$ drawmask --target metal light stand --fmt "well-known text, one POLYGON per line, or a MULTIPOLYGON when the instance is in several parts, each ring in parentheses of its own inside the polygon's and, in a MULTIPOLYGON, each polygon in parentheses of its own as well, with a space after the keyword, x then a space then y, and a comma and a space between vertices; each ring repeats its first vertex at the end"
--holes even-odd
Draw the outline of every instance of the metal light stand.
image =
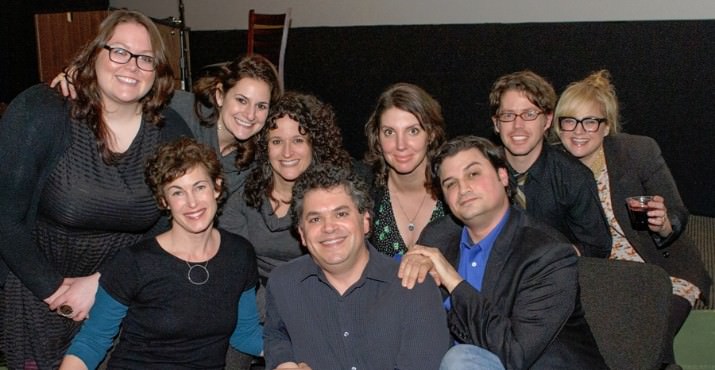
POLYGON ((180 72, 182 84, 182 89, 186 91, 191 91, 191 73, 190 68, 189 47, 188 36, 187 34, 188 30, 185 26, 184 5, 183 0, 178 0, 179 14, 179 32, 181 48, 180 63, 180 72))
POLYGON ((191 91, 191 75, 190 66, 188 29, 185 25, 184 8, 183 0, 178 0, 179 16, 178 18, 173 16, 162 19, 154 19, 154 21, 178 30, 179 38, 179 50, 179 71, 178 71, 181 83, 181 89, 187 91, 191 91))

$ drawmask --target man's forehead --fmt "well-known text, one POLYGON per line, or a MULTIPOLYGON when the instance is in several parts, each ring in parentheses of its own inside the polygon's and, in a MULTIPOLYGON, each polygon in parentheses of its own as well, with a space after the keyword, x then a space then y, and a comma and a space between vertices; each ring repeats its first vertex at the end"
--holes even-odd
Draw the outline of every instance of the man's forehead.
POLYGON ((304 197, 304 213, 315 212, 332 211, 341 208, 355 208, 355 206, 351 196, 347 192, 344 186, 340 186, 330 187, 332 188, 317 188, 309 190, 304 197))
POLYGON ((460 169, 460 170, 476 165, 482 165, 489 164, 488 160, 480 150, 476 148, 468 148, 458 152, 451 156, 447 157, 444 159, 442 168, 444 168, 444 164, 447 163, 453 168, 460 169))

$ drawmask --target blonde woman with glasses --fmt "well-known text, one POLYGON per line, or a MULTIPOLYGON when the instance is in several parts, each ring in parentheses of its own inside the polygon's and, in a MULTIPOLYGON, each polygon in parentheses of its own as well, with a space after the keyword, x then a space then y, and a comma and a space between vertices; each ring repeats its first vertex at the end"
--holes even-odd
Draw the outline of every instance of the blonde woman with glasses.
POLYGON ((602 207, 608 220, 613 241, 610 258, 659 265, 669 273, 673 286, 673 291, 668 341, 664 345, 664 364, 674 363, 673 340, 698 299, 705 299, 711 283, 694 245, 682 234, 687 224, 689 214, 678 192, 675 182, 656 142, 652 138, 621 133, 620 129, 618 101, 608 71, 602 70, 568 86, 561 96, 555 110, 555 118, 551 133, 553 138, 560 141, 566 151, 590 168, 597 183, 602 207), (647 225, 641 228, 634 228, 629 220, 626 197, 651 194, 652 198, 647 204, 647 225))

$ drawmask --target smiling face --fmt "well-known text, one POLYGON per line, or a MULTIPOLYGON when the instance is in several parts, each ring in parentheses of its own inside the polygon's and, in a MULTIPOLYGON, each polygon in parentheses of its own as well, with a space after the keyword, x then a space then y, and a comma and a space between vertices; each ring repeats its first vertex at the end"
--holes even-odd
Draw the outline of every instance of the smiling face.
POLYGON ((446 201, 453 214, 467 226, 491 224, 500 220, 502 215, 509 208, 509 201, 505 188, 508 184, 508 175, 505 168, 500 168, 496 170, 486 157, 477 148, 470 148, 459 152, 452 156, 444 158, 439 169, 440 184, 446 201))
MULTIPOLYGON (((131 58, 127 64, 120 64, 110 60, 108 50, 104 49, 99 52, 95 65, 99 90, 105 110, 111 111, 120 105, 135 104, 148 93, 154 84, 155 76, 155 71, 145 71, 137 67, 136 58, 131 58)), ((125 22, 117 25, 112 36, 107 42, 107 46, 114 48, 122 48, 136 55, 154 56, 149 34, 145 27, 135 22, 125 22)))
POLYGON ((299 132, 299 123, 287 116, 276 119, 276 128, 269 131, 267 136, 268 146, 268 155, 274 176, 274 181, 294 182, 309 166, 312 160, 312 149, 307 136, 299 132))
POLYGON ((164 202, 172 214, 172 229, 181 229, 190 233, 200 233, 210 229, 213 224, 214 217, 217 211, 217 199, 221 192, 216 188, 221 184, 214 184, 206 169, 202 164, 189 169, 183 176, 163 186, 164 202))
MULTIPOLYGON (((559 130, 559 138, 566 149, 575 157, 579 159, 586 165, 590 165, 603 144, 604 137, 608 135, 609 131, 608 121, 599 126, 597 131, 593 132, 588 132, 584 130, 582 124, 577 124, 574 131, 567 131, 559 130)), ((586 117, 604 118, 605 114, 600 104, 593 102, 575 105, 573 111, 568 115, 580 120, 586 117)))
POLYGON ((416 116, 409 112, 393 107, 386 110, 380 117, 379 138, 379 143, 383 153, 384 158, 390 169, 399 174, 408 174, 420 169, 424 172, 428 147, 428 135, 421 125, 416 116))
POLYGON ((367 212, 360 214, 353 200, 346 191, 344 186, 337 186, 329 189, 314 189, 307 192, 304 196, 302 214, 299 221, 299 232, 302 242, 308 249, 313 259, 326 273, 339 274, 350 272, 362 271, 367 262, 369 253, 364 240, 366 234, 369 230, 370 220, 367 212))
MULTIPOLYGON (((535 120, 531 121, 525 121, 522 117, 517 116, 515 120, 511 122, 501 122, 497 117, 493 117, 494 127, 506 149, 507 158, 511 164, 514 159, 527 163, 529 166, 535 162, 539 155, 543 146, 544 134, 549 127, 552 119, 552 114, 545 114, 539 114, 535 120)), ((517 90, 508 90, 502 95, 500 105, 497 113, 515 113, 518 115, 529 110, 543 112, 529 100, 525 93, 517 90)))
POLYGON ((264 126, 269 109, 271 94, 271 87, 265 82, 257 79, 245 77, 241 79, 230 89, 226 92, 219 88, 216 92, 216 100, 220 108, 218 121, 237 139, 243 141, 249 139, 258 132, 264 126))

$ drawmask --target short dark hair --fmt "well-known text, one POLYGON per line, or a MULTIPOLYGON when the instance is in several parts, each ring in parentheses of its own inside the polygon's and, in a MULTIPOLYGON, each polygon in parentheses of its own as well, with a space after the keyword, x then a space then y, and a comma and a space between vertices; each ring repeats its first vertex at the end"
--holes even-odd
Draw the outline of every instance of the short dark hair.
MULTIPOLYGON (((496 170, 503 168, 508 171, 508 167, 503 148, 494 144, 489 140, 485 138, 472 135, 464 135, 453 138, 441 145, 434 158, 432 164, 432 170, 434 182, 434 188, 441 190, 439 175, 440 166, 446 158, 453 156, 463 151, 471 149, 476 149, 482 153, 496 170)), ((507 195, 511 198, 511 188, 507 185, 507 195)))
POLYGON ((145 170, 145 178, 160 208, 165 209, 165 204, 163 187, 167 184, 186 174, 188 170, 200 165, 206 168, 208 174, 217 190, 221 193, 218 199, 219 205, 224 198, 226 186, 222 167, 215 151, 209 147, 190 138, 183 137, 172 142, 166 143, 159 147, 155 153, 147 162, 145 170))
POLYGON ((341 186, 352 199, 360 214, 371 211, 373 207, 373 201, 367 184, 349 168, 333 165, 319 165, 311 168, 301 175, 293 186, 292 193, 291 215, 293 224, 296 228, 299 224, 303 212, 305 195, 312 190, 325 189, 330 189, 341 186))

